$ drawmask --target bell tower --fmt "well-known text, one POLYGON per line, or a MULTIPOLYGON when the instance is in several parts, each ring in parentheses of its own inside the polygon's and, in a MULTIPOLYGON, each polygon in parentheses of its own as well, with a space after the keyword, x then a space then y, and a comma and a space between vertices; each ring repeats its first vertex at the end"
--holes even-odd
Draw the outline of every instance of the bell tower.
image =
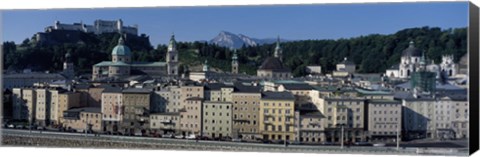
POLYGON ((238 70, 239 72, 238 67, 239 67, 237 57, 237 51, 235 48, 232 58, 232 73, 234 74, 238 74, 238 70))
POLYGON ((168 47, 166 55, 167 69, 167 74, 175 76, 178 75, 178 52, 176 48, 176 43, 175 38, 173 33, 172 33, 168 47))

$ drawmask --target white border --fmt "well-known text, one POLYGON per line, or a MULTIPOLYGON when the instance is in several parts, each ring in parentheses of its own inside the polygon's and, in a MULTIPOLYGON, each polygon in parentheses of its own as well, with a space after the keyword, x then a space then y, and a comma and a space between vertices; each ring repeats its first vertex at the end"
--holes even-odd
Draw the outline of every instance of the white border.
MULTIPOLYGON (((0 10, 23 9, 49 9, 72 8, 109 8, 154 7, 181 6, 214 6, 237 5, 265 5, 306 4, 353 3, 397 2, 432 2, 432 0, 345 0, 244 0, 240 1, 234 0, 224 1, 210 0, 174 0, 176 1, 140 0, 131 1, 123 0, 42 0, 0 0, 0 10)), ((274 155, 275 157, 294 156, 324 156, 327 154, 310 154, 288 153, 266 153, 244 152, 220 152, 198 151, 148 150, 102 149, 56 148, 43 148, 21 147, 0 147, 1 156, 17 156, 21 153, 21 156, 42 156, 46 155, 51 156, 70 156, 68 157, 83 156, 119 157, 126 156, 130 157, 157 156, 203 156, 214 157, 219 156, 223 157, 228 156, 257 156, 274 155)), ((329 157, 344 156, 386 156, 384 155, 341 154, 328 154, 329 157)), ((433 0, 435 2, 458 1, 467 1, 465 0, 433 0)), ((480 4, 478 0, 472 0, 476 5, 480 4)), ((480 156, 479 151, 473 156, 480 156)), ((0 16, 0 26, 2 21, 0 16)), ((0 39, 2 37, 0 31, 0 39)))
POLYGON ((234 0, 225 0, 221 1, 215 0, 178 0, 174 1, 144 0, 137 0, 133 1, 127 0, 60 0, 42 0, 39 2, 35 0, 2 0, 0 3, 0 9, 41 9, 64 8, 102 8, 125 7, 143 7, 188 6, 214 6, 237 5, 269 5, 276 4, 274 5, 296 4, 310 4, 314 3, 318 4, 341 3, 364 3, 387 2, 437 2, 460 1, 468 1, 466 0, 244 0, 240 1, 234 0))

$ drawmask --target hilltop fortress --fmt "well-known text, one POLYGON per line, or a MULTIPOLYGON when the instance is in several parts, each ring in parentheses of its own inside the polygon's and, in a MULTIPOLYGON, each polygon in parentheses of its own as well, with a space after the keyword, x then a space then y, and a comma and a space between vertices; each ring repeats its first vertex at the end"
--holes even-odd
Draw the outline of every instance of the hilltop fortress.
POLYGON ((121 19, 113 21, 103 20, 97 19, 99 20, 95 20, 93 25, 88 25, 83 23, 82 21, 79 23, 68 24, 60 23, 60 21, 55 21, 54 25, 46 27, 44 32, 37 33, 35 37, 37 42, 45 44, 53 44, 57 43, 55 39, 62 39, 62 41, 71 42, 77 42, 81 33, 92 33, 96 34, 111 33, 116 33, 133 35, 138 36, 138 25, 130 26, 124 26, 123 22, 121 19))

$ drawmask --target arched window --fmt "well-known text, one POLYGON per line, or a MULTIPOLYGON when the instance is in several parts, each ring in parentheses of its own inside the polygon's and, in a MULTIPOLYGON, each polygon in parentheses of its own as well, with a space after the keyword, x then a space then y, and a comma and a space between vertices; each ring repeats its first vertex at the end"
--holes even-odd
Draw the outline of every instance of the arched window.
POLYGON ((410 70, 407 70, 407 76, 410 76, 410 70))

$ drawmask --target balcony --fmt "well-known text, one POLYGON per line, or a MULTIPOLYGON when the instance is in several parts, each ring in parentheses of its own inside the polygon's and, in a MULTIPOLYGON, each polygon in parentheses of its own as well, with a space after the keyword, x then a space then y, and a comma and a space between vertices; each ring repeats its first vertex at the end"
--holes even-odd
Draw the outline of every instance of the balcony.
POLYGON ((172 120, 160 120, 160 123, 167 124, 173 123, 172 120))
POLYGON ((275 115, 272 113, 264 113, 264 116, 267 117, 273 117, 275 115))
POLYGON ((264 120, 264 124, 272 124, 272 121, 268 120, 264 120))
POLYGON ((294 114, 292 113, 285 113, 285 116, 288 117, 294 117, 294 114))

